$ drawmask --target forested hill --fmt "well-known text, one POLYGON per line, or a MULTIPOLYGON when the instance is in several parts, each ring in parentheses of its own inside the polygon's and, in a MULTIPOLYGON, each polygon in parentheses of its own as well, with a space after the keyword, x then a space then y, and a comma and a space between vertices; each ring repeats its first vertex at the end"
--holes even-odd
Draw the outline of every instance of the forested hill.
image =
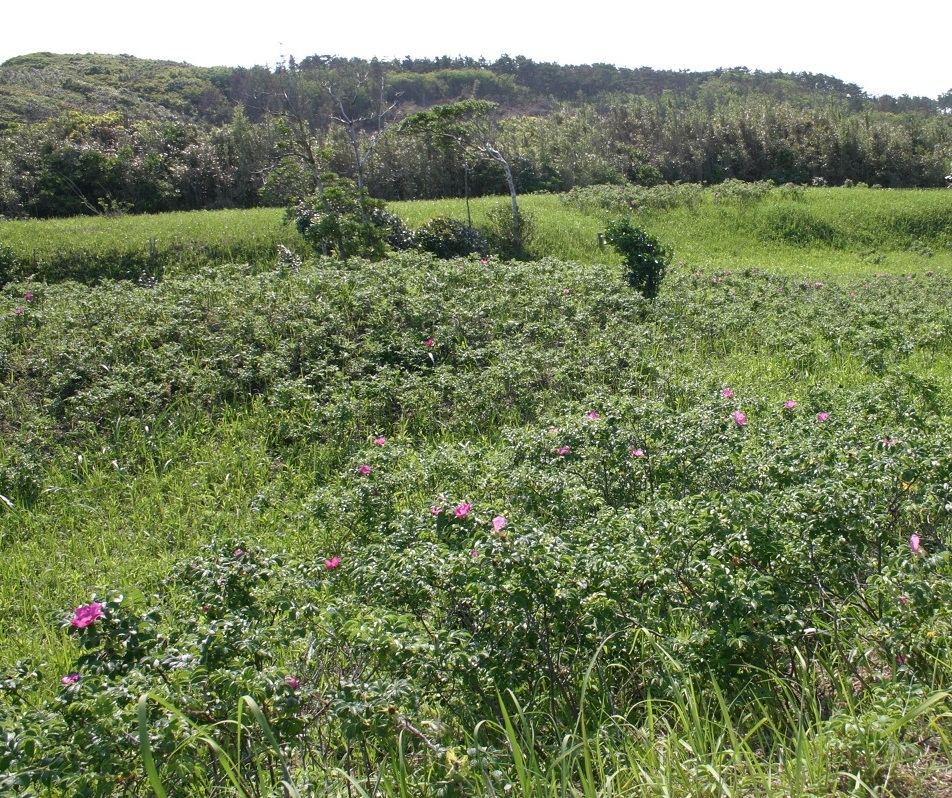
POLYGON ((414 106, 426 106, 466 97, 490 99, 517 113, 540 109, 556 101, 569 102, 618 95, 659 96, 665 93, 710 104, 713 96, 724 92, 733 96, 762 95, 809 104, 844 100, 852 110, 869 109, 893 112, 917 112, 927 115, 952 110, 952 91, 938 99, 923 97, 868 97, 860 86, 824 74, 751 71, 743 67, 702 72, 619 68, 608 64, 576 65, 538 63, 524 57, 503 56, 494 62, 463 57, 380 62, 315 55, 275 67, 197 67, 184 63, 140 59, 126 55, 36 53, 13 58, 0 65, 0 125, 42 121, 71 110, 94 115, 117 110, 139 119, 181 118, 216 126, 228 120, 235 104, 243 103, 252 119, 269 108, 269 99, 283 90, 282 73, 294 72, 305 82, 322 83, 355 71, 384 73, 389 93, 414 106))
POLYGON ((941 186, 952 165, 952 90, 938 98, 869 96, 859 86, 822 74, 749 71, 742 67, 701 72, 617 68, 608 64, 560 65, 504 56, 493 62, 459 57, 383 62, 315 55, 269 67, 202 67, 126 56, 34 54, 16 57, 0 65, 0 215, 47 216, 120 210, 153 211, 282 203, 310 189, 323 170, 355 177, 358 160, 369 191, 385 199, 444 195, 502 190, 500 172, 484 164, 469 172, 459 155, 419 137, 394 134, 400 119, 421 108, 471 98, 496 102, 495 139, 514 165, 521 190, 563 190, 593 182, 709 181, 770 179, 779 182, 864 182, 889 186, 941 186))

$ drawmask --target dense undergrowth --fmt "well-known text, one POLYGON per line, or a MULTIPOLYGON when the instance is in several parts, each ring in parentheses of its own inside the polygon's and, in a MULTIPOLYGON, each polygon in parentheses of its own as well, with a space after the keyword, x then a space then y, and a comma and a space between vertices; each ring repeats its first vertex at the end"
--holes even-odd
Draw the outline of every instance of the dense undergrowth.
POLYGON ((755 268, 720 269, 692 262, 673 268, 655 301, 628 289, 617 265, 434 258, 409 254, 374 263, 331 261, 209 267, 150 283, 10 282, 0 296, 0 549, 0 624, 5 671, 0 706, 0 790, 23 795, 381 794, 386 795, 923 795, 947 778, 952 490, 951 281, 941 272, 831 279, 817 273, 788 278, 755 268))

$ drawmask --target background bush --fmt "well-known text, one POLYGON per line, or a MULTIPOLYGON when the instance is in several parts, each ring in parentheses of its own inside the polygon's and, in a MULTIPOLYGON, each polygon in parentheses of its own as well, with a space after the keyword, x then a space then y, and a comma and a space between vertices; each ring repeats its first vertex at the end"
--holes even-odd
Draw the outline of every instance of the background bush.
POLYGON ((623 269, 625 281, 648 299, 656 298, 672 255, 658 239, 633 224, 629 218, 608 221, 605 238, 625 259, 623 269))

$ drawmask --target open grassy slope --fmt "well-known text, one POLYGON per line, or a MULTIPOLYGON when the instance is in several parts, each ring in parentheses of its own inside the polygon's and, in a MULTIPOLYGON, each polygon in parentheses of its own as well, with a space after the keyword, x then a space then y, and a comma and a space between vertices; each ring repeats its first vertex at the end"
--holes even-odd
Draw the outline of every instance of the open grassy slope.
MULTIPOLYGON (((755 200, 735 199, 711 188, 672 192, 663 187, 648 191, 636 211, 636 221, 673 248, 675 259, 694 269, 759 268, 778 274, 818 279, 882 274, 949 273, 952 265, 952 204, 945 190, 795 189, 778 188, 755 200)), ((35 221, 0 221, 0 281, 31 276, 44 280, 118 278, 135 280, 142 272, 169 275, 194 271, 207 262, 248 263, 252 268, 270 263, 281 244, 303 255, 302 242, 279 209, 246 210, 35 221)), ((521 198, 521 206, 532 220, 535 252, 569 261, 608 265, 619 261, 613 250, 599 247, 598 238, 608 219, 631 212, 627 195, 598 187, 569 195, 529 195, 521 198)), ((413 227, 438 214, 468 221, 465 200, 398 202, 389 206, 413 227)), ((469 215, 477 227, 485 224, 487 209, 509 202, 500 197, 471 200, 469 215)))

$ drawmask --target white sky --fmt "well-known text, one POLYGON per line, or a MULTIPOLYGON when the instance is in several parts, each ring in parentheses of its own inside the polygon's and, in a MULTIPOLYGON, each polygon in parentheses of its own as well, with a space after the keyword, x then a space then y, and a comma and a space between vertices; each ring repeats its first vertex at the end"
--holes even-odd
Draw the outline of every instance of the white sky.
POLYGON ((322 54, 366 58, 468 56, 494 61, 501 53, 563 64, 609 63, 617 66, 699 70, 738 66, 769 71, 824 73, 857 84, 870 94, 937 96, 952 89, 952 4, 947 0, 908 0, 904 2, 823 0, 726 0, 722 2, 691 0, 584 0, 561 4, 531 0, 361 0, 285 0, 273 4, 171 0, 145 3, 132 0, 80 3, 75 0, 8 0, 0 21, 0 61, 32 52, 125 54, 209 66, 273 65, 283 57, 322 54))

